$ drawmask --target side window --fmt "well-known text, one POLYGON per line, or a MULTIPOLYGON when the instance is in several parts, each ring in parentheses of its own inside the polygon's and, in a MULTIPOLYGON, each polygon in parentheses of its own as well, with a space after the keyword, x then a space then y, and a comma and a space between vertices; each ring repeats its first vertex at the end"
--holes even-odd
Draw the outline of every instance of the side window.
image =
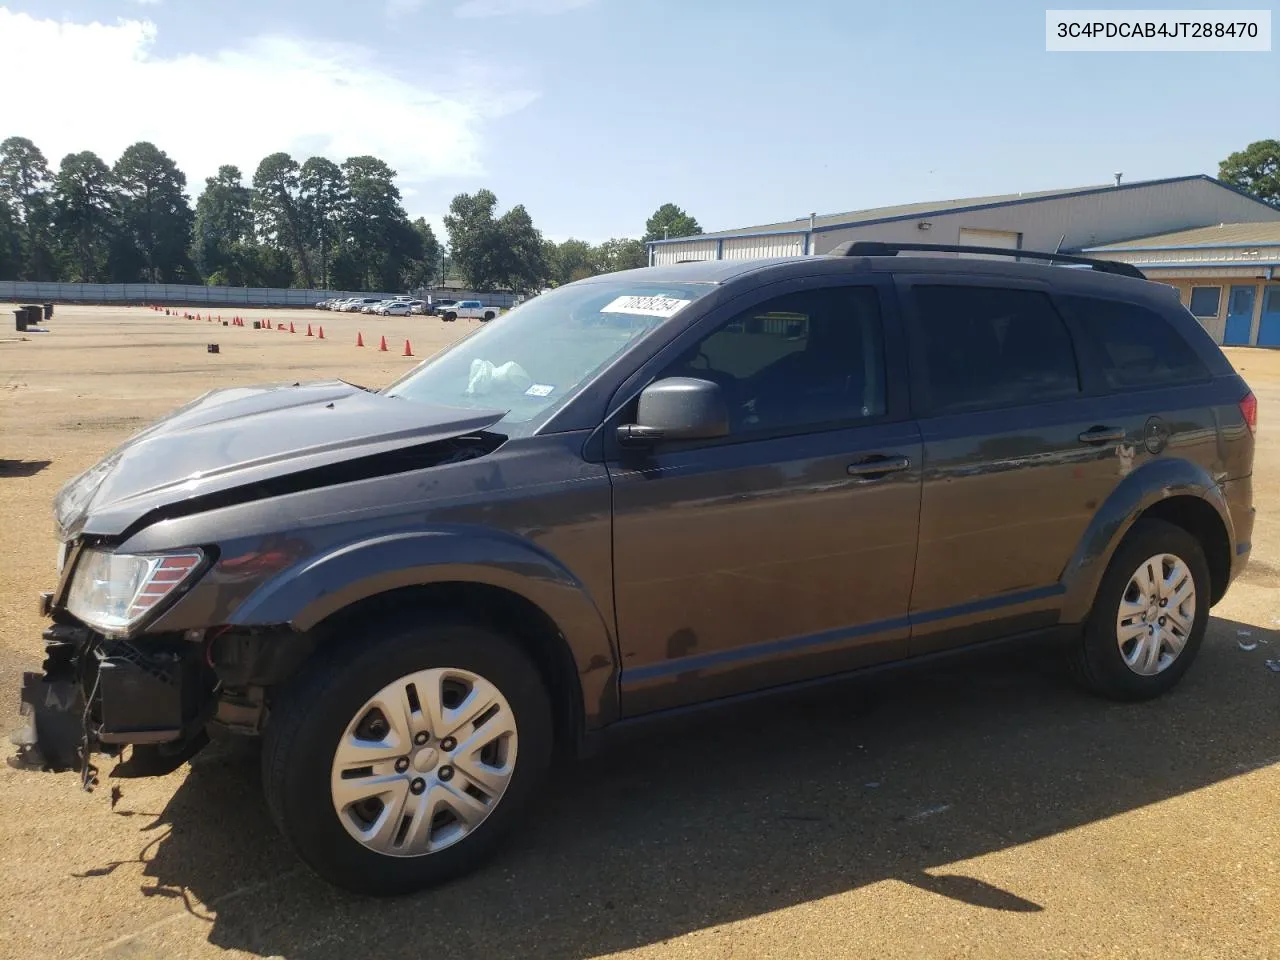
POLYGON ((1219 311, 1221 292, 1221 287, 1196 287, 1192 289, 1189 308, 1193 315, 1200 318, 1216 318, 1219 311))
POLYGON ((913 293, 918 312, 925 381, 933 413, 948 413, 1039 402, 1076 395, 1080 390, 1074 348, 1065 325, 1047 296, 1039 291, 982 287, 929 285, 915 287, 913 293))
POLYGON ((662 375, 710 379, 720 384, 728 402, 732 433, 805 431, 839 423, 883 416, 886 411, 885 366, 878 292, 871 286, 843 286, 792 294, 769 300, 736 316, 684 352, 662 375))
POLYGON ((1098 347, 1106 382, 1111 389, 1136 388, 1176 384, 1208 378, 1209 372, 1192 348, 1167 320, 1154 311, 1137 305, 1094 298, 1072 296, 1063 298, 1064 305, 1070 310, 1090 338, 1098 347))

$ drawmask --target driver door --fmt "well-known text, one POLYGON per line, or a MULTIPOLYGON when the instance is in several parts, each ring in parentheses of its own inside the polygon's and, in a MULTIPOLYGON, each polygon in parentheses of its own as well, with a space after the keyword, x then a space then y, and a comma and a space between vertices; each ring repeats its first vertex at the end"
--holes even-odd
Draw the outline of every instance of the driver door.
MULTIPOLYGON (((716 440, 662 443, 638 452, 619 448, 607 431, 607 460, 613 487, 615 600, 622 659, 621 704, 623 715, 635 715, 840 672, 905 656, 919 517, 921 439, 907 408, 905 364, 892 289, 876 282, 832 283, 797 282, 728 316, 712 314, 701 328, 673 343, 655 369, 659 376, 694 376, 720 383, 730 405, 730 435, 716 440)), ((634 400, 621 414, 634 417, 634 400)))

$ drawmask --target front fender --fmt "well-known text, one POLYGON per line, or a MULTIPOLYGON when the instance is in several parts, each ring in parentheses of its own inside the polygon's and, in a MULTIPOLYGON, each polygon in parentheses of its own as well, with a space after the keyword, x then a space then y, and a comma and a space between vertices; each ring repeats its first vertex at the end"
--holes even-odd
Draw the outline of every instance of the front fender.
POLYGON ((279 573, 255 589, 227 620, 230 626, 260 626, 286 623, 301 631, 309 630, 328 616, 363 599, 400 588, 448 582, 481 584, 508 590, 538 607, 557 625, 574 659, 583 690, 587 721, 607 721, 616 710, 617 648, 605 619, 581 581, 552 556, 527 541, 499 531, 441 528, 388 534, 342 545, 279 573))
POLYGON ((1144 464, 1123 479, 1094 515, 1064 571, 1062 581, 1066 587, 1061 619, 1065 623, 1078 623, 1087 618, 1102 577, 1117 547, 1139 517, 1155 503, 1175 496, 1194 496, 1210 503, 1222 519, 1232 543, 1234 539, 1230 514, 1220 488, 1204 468, 1190 461, 1177 459, 1155 459, 1144 464))

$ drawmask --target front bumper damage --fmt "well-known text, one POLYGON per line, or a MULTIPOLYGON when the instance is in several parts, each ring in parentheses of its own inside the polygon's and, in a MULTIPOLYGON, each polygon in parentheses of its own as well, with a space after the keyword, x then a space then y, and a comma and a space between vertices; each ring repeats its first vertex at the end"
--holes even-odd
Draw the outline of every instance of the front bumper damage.
POLYGON ((54 624, 43 632, 46 656, 40 673, 25 672, 20 697, 21 728, 13 735, 19 763, 48 770, 78 770, 86 789, 92 789, 98 775, 92 761, 94 754, 120 756, 125 745, 133 746, 129 760, 115 771, 120 776, 160 775, 178 767, 207 743, 206 725, 217 702, 215 679, 202 662, 199 645, 180 640, 149 642, 145 651, 127 640, 108 639, 77 624, 54 624))

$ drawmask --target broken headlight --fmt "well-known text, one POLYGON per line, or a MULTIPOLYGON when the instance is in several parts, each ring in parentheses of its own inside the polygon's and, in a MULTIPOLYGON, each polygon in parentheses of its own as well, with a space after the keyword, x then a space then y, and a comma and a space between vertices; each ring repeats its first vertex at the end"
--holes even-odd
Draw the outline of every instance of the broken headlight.
POLYGON ((203 559, 203 552, 194 549, 178 553, 143 555, 124 554, 88 548, 78 559, 66 603, 69 612, 90 627, 106 635, 124 635, 163 600, 195 574, 203 559))

